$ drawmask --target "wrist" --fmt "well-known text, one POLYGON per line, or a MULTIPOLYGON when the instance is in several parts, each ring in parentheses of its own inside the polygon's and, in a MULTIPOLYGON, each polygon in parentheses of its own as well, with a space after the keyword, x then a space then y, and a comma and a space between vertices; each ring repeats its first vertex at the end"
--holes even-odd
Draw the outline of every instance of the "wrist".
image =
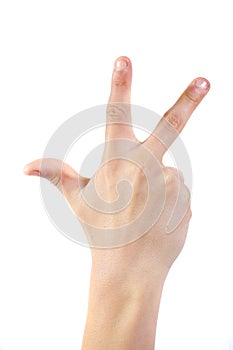
POLYGON ((143 258, 137 254, 132 254, 128 251, 123 250, 128 248, 126 247, 114 250, 92 250, 92 260, 91 283, 101 288, 110 287, 115 291, 128 288, 129 293, 136 290, 152 290, 156 289, 158 285, 163 285, 169 271, 169 268, 163 264, 158 260, 151 258, 150 255, 145 252, 143 258))
POLYGON ((99 273, 97 273, 93 267, 91 278, 88 314, 83 343, 83 350, 93 349, 102 350, 112 348, 118 348, 122 350, 135 349, 135 350, 145 348, 149 350, 154 348, 155 333, 161 295, 165 279, 159 279, 150 283, 145 280, 140 282, 135 280, 133 284, 133 279, 126 279, 119 275, 103 276, 101 278, 99 273))

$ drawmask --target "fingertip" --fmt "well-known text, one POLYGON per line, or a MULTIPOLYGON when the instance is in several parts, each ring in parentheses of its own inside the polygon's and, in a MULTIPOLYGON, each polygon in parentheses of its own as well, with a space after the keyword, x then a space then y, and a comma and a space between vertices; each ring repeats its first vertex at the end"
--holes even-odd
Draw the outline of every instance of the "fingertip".
POLYGON ((28 164, 24 166, 23 171, 25 175, 29 175, 30 171, 29 165, 28 164))
POLYGON ((26 166, 24 166, 23 170, 25 175, 29 175, 40 176, 40 172, 37 168, 36 170, 34 165, 33 167, 33 163, 31 163, 27 164, 26 166))
POLYGON ((207 79, 202 77, 199 77, 194 79, 184 92, 180 99, 184 102, 184 101, 183 97, 196 107, 206 95, 208 92, 210 88, 210 83, 207 79))
POLYGON ((113 75, 112 73, 111 90, 109 100, 110 103, 125 103, 129 104, 130 102, 131 97, 131 93, 132 71, 131 63, 130 59, 126 56, 120 56, 115 60, 114 64, 113 75))
POLYGON ((191 88, 193 87, 197 89, 201 92, 205 94, 209 91, 211 86, 209 81, 206 78, 202 77, 199 77, 195 78, 192 82, 190 86, 191 88))
POLYGON ((130 59, 126 56, 119 56, 115 61, 114 63, 114 67, 116 71, 122 71, 126 70, 130 65, 131 67, 131 63, 130 59))

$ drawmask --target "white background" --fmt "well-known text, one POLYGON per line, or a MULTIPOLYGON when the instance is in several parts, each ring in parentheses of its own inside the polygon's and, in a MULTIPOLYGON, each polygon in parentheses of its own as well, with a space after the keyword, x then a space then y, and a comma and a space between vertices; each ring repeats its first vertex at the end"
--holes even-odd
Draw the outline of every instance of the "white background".
MULTIPOLYGON (((62 122, 82 110, 107 101, 113 62, 118 55, 127 55, 132 59, 134 72, 132 98, 133 103, 152 109, 161 114, 167 110, 191 80, 197 76, 204 76, 210 80, 212 87, 210 93, 198 108, 182 134, 192 162, 194 180, 192 209, 193 215, 186 246, 171 270, 164 289, 157 332, 156 350, 177 349, 182 350, 225 349, 226 343, 233 334, 233 283, 232 200, 233 192, 232 177, 232 64, 233 60, 232 39, 233 26, 231 1, 200 0, 192 1, 177 0, 109 1, 8 0, 1 2, 0 13, 1 59, 0 86, 1 202, 0 259, 0 348, 4 350, 49 350, 80 349, 86 313, 90 267, 90 254, 88 249, 73 243, 60 234, 51 223, 42 206, 38 178, 24 176, 22 169, 27 162, 40 157, 51 135, 62 122)), ((77 160, 84 150, 76 154, 77 160)))

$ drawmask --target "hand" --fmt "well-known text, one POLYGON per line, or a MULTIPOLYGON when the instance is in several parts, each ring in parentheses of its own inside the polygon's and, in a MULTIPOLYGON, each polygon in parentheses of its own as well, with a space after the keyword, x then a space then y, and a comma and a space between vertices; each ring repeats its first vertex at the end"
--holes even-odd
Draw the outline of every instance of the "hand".
POLYGON ((106 134, 105 149, 100 167, 93 178, 89 179, 82 177, 68 165, 57 159, 36 160, 25 167, 25 173, 29 175, 39 175, 49 180, 61 190, 83 226, 91 248, 92 256, 92 268, 89 310, 84 340, 83 349, 108 349, 112 348, 127 349, 149 349, 153 347, 155 328, 151 325, 157 318, 159 302, 163 284, 170 268, 184 246, 191 214, 189 189, 185 186, 183 178, 177 169, 165 167, 162 162, 163 155, 184 127, 190 116, 211 87, 205 78, 197 78, 190 84, 171 109, 163 117, 150 136, 143 142, 139 142, 134 134, 130 114, 130 103, 132 68, 130 60, 126 57, 119 57, 115 63, 112 79, 111 92, 107 109, 106 134), (125 317, 131 321, 140 314, 142 306, 145 322, 133 322, 129 328, 120 324, 118 333, 112 332, 120 308, 121 321, 125 317), (151 309, 144 300, 145 295, 150 301, 151 309), (123 346, 122 339, 128 339, 127 344, 123 346), (132 340, 129 334, 136 331, 132 340), (110 305, 111 312, 109 316, 107 311, 110 305), (105 247, 105 249, 96 249, 96 247, 105 247), (91 336, 94 329, 95 337, 91 336))

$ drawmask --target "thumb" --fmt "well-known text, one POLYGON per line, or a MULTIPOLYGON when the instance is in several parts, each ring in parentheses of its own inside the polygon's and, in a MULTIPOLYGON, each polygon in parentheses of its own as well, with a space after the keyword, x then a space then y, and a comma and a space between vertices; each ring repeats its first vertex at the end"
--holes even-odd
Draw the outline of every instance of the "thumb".
POLYGON ((29 175, 39 176, 45 178, 51 182, 55 186, 66 196, 70 195, 74 192, 78 192, 88 183, 89 179, 82 177, 71 167, 69 165, 58 159, 48 158, 39 159, 32 162, 28 164, 24 167, 24 174, 29 175))

